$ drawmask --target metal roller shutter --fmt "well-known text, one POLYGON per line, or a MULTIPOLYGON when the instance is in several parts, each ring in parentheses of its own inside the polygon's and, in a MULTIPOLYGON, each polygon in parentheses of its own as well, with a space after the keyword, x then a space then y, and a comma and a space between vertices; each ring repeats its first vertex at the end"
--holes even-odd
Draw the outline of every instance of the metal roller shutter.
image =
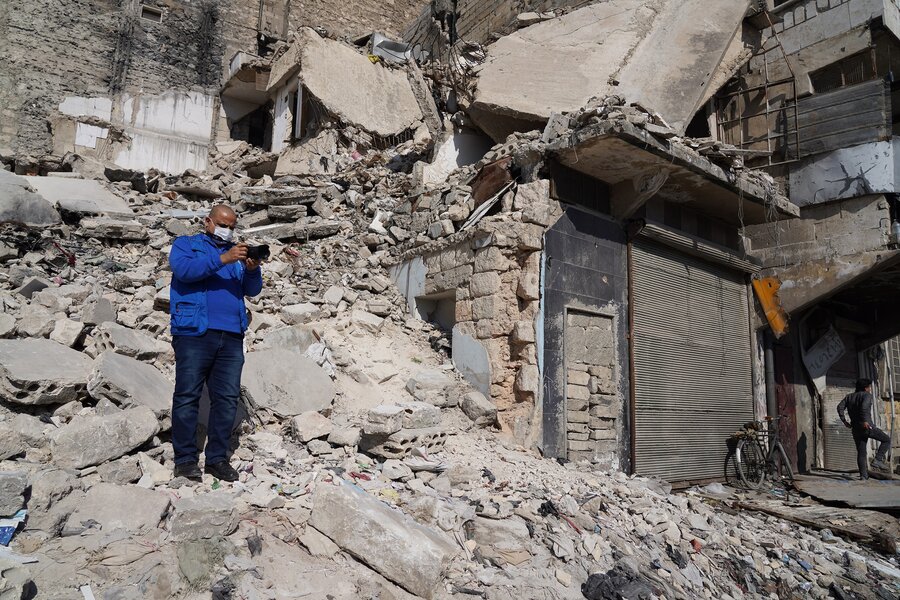
POLYGON ((747 290, 744 275, 644 239, 639 239, 632 245, 633 285, 635 401, 635 470, 642 475, 654 475, 670 481, 690 481, 723 477, 728 438, 753 416, 751 360, 747 290))

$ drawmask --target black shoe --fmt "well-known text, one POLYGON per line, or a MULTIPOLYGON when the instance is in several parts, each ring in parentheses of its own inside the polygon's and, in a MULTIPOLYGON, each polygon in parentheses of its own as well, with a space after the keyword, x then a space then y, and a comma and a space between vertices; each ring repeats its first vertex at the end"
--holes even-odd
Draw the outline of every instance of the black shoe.
POLYGON ((174 477, 183 477, 190 480, 198 481, 202 481, 202 473, 197 462, 192 462, 180 464, 175 466, 174 473, 174 477))
POLYGON ((239 480, 239 472, 233 468, 227 460, 212 464, 207 464, 205 467, 205 472, 223 481, 232 482, 239 480))

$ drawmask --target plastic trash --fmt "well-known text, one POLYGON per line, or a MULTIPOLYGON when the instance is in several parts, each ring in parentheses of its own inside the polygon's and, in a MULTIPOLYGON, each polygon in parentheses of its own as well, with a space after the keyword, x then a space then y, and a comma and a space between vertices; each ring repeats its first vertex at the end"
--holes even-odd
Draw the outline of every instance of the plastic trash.
POLYGON ((16 532, 20 524, 24 522, 27 515, 27 509, 22 509, 18 511, 11 517, 0 519, 0 545, 4 546, 8 546, 16 532))

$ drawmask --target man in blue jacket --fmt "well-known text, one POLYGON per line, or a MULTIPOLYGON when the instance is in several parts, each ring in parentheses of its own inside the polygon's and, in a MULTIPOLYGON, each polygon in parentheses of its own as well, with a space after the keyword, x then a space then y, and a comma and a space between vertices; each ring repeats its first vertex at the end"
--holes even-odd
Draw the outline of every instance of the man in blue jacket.
POLYGON ((172 415, 172 436, 175 460, 175 475, 197 480, 201 479, 196 438, 199 405, 204 383, 208 386, 210 407, 205 454, 205 472, 225 481, 237 481, 238 473, 229 463, 227 453, 236 413, 243 363, 243 335, 249 325, 244 296, 257 296, 262 291, 262 279, 258 261, 248 258, 246 245, 232 243, 237 217, 232 209, 224 205, 213 206, 204 223, 204 233, 175 239, 169 258, 173 274, 170 298, 171 329, 176 362, 176 379, 172 415))

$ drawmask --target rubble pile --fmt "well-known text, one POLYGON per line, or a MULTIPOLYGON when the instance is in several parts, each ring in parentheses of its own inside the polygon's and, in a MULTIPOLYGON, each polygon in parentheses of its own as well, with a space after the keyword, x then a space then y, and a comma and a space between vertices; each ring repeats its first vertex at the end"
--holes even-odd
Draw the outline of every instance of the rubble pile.
POLYGON ((768 517, 740 513, 699 493, 675 495, 662 483, 547 461, 480 428, 496 424, 497 407, 455 375, 442 355, 431 350, 432 326, 405 318, 404 301, 381 266, 400 251, 436 239, 415 216, 421 213, 455 231, 472 215, 475 194, 504 195, 496 189, 479 192, 475 175, 506 156, 538 151, 536 133, 497 147, 479 165, 456 172, 453 181, 396 206, 398 196, 408 192, 413 175, 390 169, 384 154, 369 156, 331 180, 248 174, 270 158, 244 148, 222 156, 214 173, 155 179, 156 191, 134 189, 132 178, 107 185, 132 208, 132 215, 65 212, 63 224, 38 230, 9 226, 2 230, 0 381, 4 401, 0 421, 0 512, 15 524, 9 551, 0 553, 3 599, 36 589, 40 598, 68 598, 85 588, 101 598, 205 597, 190 590, 207 589, 217 598, 279 598, 301 593, 338 598, 439 598, 475 595, 488 598, 664 598, 826 597, 835 590, 865 589, 860 598, 895 597, 900 574, 893 562, 854 544, 768 517), (265 292, 251 302, 241 421, 233 461, 242 479, 231 486, 207 477, 199 484, 173 477, 173 457, 168 435, 174 361, 167 329, 167 252, 175 236, 193 232, 212 203, 231 198, 238 210, 245 240, 271 243, 273 259, 264 265, 265 292))

